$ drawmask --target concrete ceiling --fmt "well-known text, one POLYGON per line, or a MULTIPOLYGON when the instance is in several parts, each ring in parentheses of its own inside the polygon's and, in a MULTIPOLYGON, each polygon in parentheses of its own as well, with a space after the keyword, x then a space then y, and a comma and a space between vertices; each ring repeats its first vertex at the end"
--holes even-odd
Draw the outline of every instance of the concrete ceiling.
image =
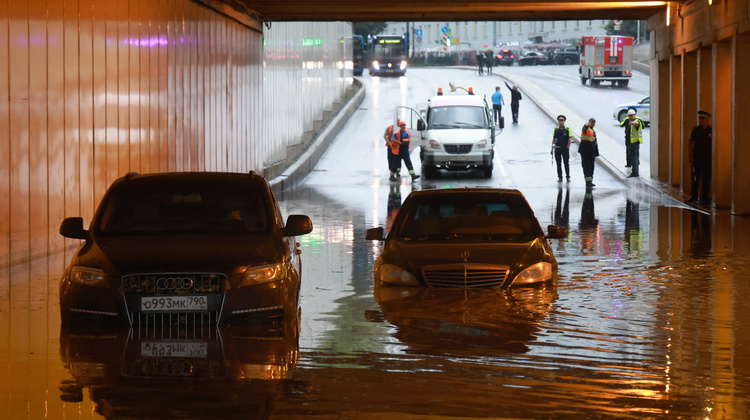
POLYGON ((440 22, 471 21, 531 21, 554 20, 620 19, 625 20, 646 19, 665 9, 667 2, 634 0, 623 2, 585 0, 574 2, 569 1, 495 0, 371 0, 367 1, 357 0, 219 0, 239 11, 265 22, 280 21, 434 21, 440 22))

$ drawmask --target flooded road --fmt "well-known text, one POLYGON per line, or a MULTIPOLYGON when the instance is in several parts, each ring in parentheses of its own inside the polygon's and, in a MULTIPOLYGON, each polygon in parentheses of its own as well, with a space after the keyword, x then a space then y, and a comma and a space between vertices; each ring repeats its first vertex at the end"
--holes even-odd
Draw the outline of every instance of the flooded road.
POLYGON ((624 184, 597 167, 594 189, 585 189, 577 153, 572 155, 573 182, 558 184, 550 163, 548 134, 554 126, 530 101, 522 103, 520 125, 507 128, 498 138, 495 173, 490 180, 459 173, 441 174, 437 179, 389 183, 381 135, 395 103, 410 103, 430 93, 438 76, 490 92, 500 79, 463 80, 461 71, 411 70, 407 79, 371 79, 365 76, 369 96, 305 183, 278 196, 284 215, 302 213, 311 216, 316 229, 301 238, 303 266, 300 325, 283 325, 270 329, 146 330, 60 331, 57 285, 70 253, 0 270, 0 417, 11 419, 170 418, 374 419, 379 418, 679 418, 738 419, 750 417, 750 317, 744 303, 750 298, 750 219, 719 212, 699 212, 638 183, 624 184), (375 287, 372 271, 380 243, 365 240, 365 228, 387 225, 410 190, 455 186, 489 186, 521 189, 542 225, 561 224, 570 229, 567 238, 551 240, 560 266, 558 284, 535 288, 470 291, 375 287))

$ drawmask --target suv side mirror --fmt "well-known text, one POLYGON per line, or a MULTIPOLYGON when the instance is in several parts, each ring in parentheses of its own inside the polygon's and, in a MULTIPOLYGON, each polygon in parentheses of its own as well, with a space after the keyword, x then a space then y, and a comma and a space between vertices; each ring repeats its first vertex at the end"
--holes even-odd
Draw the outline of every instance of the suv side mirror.
POLYGON ((83 219, 80 217, 70 217, 64 219, 61 224, 59 231, 61 235, 68 238, 79 239, 84 239, 84 240, 89 238, 89 232, 83 228, 83 219))
POLYGON ((289 215, 287 219, 285 227, 282 230, 282 235, 286 237, 291 236, 295 236, 302 235, 310 233, 313 229, 313 225, 311 220, 308 216, 304 215, 289 215))
POLYGON ((567 230, 564 226, 554 225, 549 225, 547 229, 548 229, 548 233, 547 238, 563 238, 567 236, 567 230))
POLYGON ((366 230, 366 240, 373 240, 380 241, 384 240, 384 228, 382 227, 377 227, 375 228, 371 228, 366 230))

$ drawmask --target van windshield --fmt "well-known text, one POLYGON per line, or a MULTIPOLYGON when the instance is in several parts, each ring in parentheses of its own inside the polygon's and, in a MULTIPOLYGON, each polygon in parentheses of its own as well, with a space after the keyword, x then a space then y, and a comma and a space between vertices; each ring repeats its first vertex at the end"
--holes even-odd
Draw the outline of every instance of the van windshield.
POLYGON ((489 129, 485 107, 460 105, 462 106, 454 106, 434 107, 429 109, 428 116, 428 129, 489 129))

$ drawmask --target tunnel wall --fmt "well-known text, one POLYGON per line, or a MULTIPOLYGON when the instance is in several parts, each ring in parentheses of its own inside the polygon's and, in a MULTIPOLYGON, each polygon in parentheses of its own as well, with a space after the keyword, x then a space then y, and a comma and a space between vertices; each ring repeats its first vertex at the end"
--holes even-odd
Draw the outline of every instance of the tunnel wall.
POLYGON ((709 204, 717 208, 725 208, 737 215, 750 215, 750 166, 746 165, 750 158, 750 131, 744 128, 750 106, 746 99, 750 93, 750 60, 747 53, 750 42, 750 0, 702 0, 689 2, 670 2, 668 9, 648 19, 654 45, 651 66, 652 86, 665 87, 669 90, 652 88, 652 101, 658 108, 651 132, 652 149, 665 152, 651 155, 659 157, 651 160, 651 173, 680 189, 686 197, 692 194, 689 154, 689 139, 692 128, 698 124, 697 110, 706 110, 712 115, 711 124, 713 129, 712 172, 709 204))
POLYGON ((326 117, 351 87, 351 73, 344 70, 341 34, 352 34, 349 23, 275 23, 269 27, 242 15, 215 10, 200 3, 182 0, 20 0, 0 0, 0 149, 0 267, 62 249, 66 244, 57 232, 63 217, 82 216, 87 224, 109 183, 128 172, 201 171, 256 171, 270 177, 280 172, 302 151, 326 117))

